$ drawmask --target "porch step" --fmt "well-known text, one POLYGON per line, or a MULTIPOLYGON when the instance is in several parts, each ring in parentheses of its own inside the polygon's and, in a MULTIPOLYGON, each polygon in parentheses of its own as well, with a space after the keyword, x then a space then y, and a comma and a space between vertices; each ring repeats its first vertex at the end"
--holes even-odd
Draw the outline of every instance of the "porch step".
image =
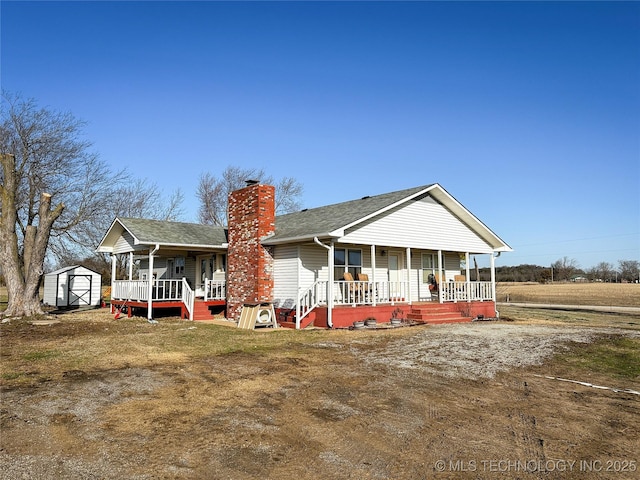
MULTIPOLYGON (((310 312, 306 317, 301 320, 300 329, 303 329, 313 324, 316 318, 315 312, 310 312)), ((284 320, 278 320, 278 325, 285 328, 291 328, 296 329, 295 315, 292 317, 288 317, 284 320)))
POLYGON ((472 317, 467 317, 457 310, 453 309, 445 304, 436 304, 432 305, 425 305, 413 306, 411 310, 407 315, 407 319, 411 320, 418 323, 429 324, 467 323, 472 321, 472 317))
POLYGON ((210 305, 205 302, 199 301, 194 302, 194 306, 193 319, 196 320, 210 320, 216 318, 210 309, 210 305))

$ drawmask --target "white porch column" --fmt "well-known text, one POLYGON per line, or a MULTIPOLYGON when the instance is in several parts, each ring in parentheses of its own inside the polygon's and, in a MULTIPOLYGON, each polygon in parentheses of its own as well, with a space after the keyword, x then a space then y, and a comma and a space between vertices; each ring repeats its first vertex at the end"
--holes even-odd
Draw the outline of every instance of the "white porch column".
POLYGON ((132 281, 133 279, 133 266, 134 256, 133 252, 130 252, 129 255, 129 281, 132 281))
POLYGON ((407 276, 407 290, 408 288, 407 296, 408 304, 412 304, 411 285, 411 248, 407 246, 406 250, 406 254, 407 276))
POLYGON ((495 258, 493 253, 491 253, 490 256, 490 263, 491 281, 492 295, 492 299, 495 303, 496 299, 496 295, 495 274, 495 258))
POLYGON ((469 252, 465 252, 465 281, 466 285, 465 286, 465 290, 467 293, 467 302, 471 302, 471 298, 470 277, 470 268, 469 264, 470 254, 469 252))
POLYGON ((149 262, 148 285, 148 320, 151 321, 152 319, 152 308, 153 298, 152 300, 153 292, 153 277, 154 257, 155 253, 159 250, 159 245, 156 244, 155 248, 149 250, 149 262))
POLYGON ((334 250, 335 246, 334 241, 331 241, 329 246, 328 253, 328 275, 329 281, 328 285, 327 312, 327 323, 329 328, 333 328, 332 316, 334 305, 334 280, 335 282, 334 273, 334 250))
POLYGON ((442 250, 438 250, 438 276, 439 280, 438 291, 439 303, 443 303, 443 286, 442 284, 446 282, 444 282, 442 266, 442 250))
MULTIPOLYGON (((113 299, 114 298, 115 290, 114 291, 115 285, 117 266, 117 254, 111 254, 111 299, 113 299)), ((111 313, 115 313, 114 312, 113 302, 111 300, 110 305, 111 313)))
POLYGON ((372 273, 371 280, 372 284, 371 285, 370 295, 372 298, 372 304, 375 308, 377 302, 377 298, 375 286, 376 258, 376 246, 372 244, 370 248, 371 262, 372 273))
POLYGON ((117 263, 117 254, 111 254, 111 286, 113 291, 114 282, 117 278, 116 279, 117 263))

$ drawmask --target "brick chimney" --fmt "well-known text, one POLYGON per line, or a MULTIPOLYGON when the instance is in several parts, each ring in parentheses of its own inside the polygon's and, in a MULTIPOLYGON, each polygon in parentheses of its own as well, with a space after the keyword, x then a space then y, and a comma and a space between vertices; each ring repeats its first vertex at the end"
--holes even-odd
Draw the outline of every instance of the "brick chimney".
POLYGON ((275 233, 275 187, 261 184, 256 181, 247 181, 247 186, 231 193, 228 200, 228 244, 227 277, 227 318, 238 320, 244 303, 265 303, 272 302, 273 280, 273 258, 269 250, 261 245, 261 240, 275 233))

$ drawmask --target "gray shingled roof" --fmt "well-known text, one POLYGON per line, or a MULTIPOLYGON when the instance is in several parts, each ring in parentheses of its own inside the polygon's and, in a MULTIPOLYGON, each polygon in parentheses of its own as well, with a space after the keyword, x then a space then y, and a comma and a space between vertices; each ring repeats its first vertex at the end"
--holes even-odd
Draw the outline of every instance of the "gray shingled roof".
MULTIPOLYGON (((390 206, 414 196, 429 189, 438 201, 445 201, 452 209, 453 214, 460 215, 492 245, 501 247, 505 251, 511 251, 510 247, 441 188, 437 190, 432 189, 437 183, 412 188, 330 205, 277 216, 275 220, 276 234, 263 241, 266 245, 306 239, 323 238, 357 222, 390 206)), ((142 244, 154 244, 192 246, 205 246, 209 247, 220 246, 228 242, 227 231, 225 227, 178 222, 131 218, 118 219, 142 244)))
MULTIPOLYGON (((268 242, 299 238, 312 238, 316 236, 324 236, 328 233, 341 228, 432 186, 427 185, 364 198, 277 216, 275 220, 276 230, 275 235, 269 238, 268 242)), ((189 223, 133 218, 120 218, 118 219, 141 243, 150 244, 157 243, 179 245, 220 245, 227 242, 227 230, 222 227, 189 223)))
POLYGON ((189 223, 133 218, 117 218, 141 243, 150 244, 156 243, 174 245, 196 245, 205 246, 221 245, 227 242, 226 230, 224 227, 189 223))
POLYGON ((432 186, 426 185, 404 190, 366 197, 359 199, 277 216, 275 220, 276 230, 275 235, 269 238, 266 243, 288 239, 320 237, 350 224, 432 186))

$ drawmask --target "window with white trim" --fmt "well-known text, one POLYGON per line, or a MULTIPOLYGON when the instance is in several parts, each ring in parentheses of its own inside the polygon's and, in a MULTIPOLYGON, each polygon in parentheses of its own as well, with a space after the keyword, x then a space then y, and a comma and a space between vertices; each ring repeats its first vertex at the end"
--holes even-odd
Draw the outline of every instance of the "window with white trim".
POLYGON ((342 280, 345 272, 349 272, 356 281, 357 279, 357 275, 362 271, 362 251, 359 249, 344 249, 336 248, 334 251, 334 276, 335 280, 342 280))
POLYGON ((435 275, 436 268, 435 255, 433 254, 426 254, 422 253, 422 283, 431 283, 430 275, 435 275))
POLYGON ((174 265, 176 278, 181 278, 179 277, 184 276, 185 268, 185 258, 183 257, 177 257, 176 256, 174 265))

